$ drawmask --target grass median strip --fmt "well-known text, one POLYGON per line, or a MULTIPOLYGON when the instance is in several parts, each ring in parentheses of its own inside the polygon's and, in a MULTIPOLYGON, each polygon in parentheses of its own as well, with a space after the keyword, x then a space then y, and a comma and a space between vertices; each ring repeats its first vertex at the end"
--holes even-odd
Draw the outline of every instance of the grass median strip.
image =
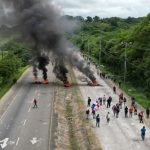
POLYGON ((97 142, 97 138, 94 132, 94 129, 91 128, 91 124, 90 121, 86 122, 85 111, 86 107, 79 89, 76 85, 76 80, 73 71, 68 67, 70 71, 68 79, 72 84, 72 86, 68 88, 64 88, 62 83, 60 81, 56 81, 60 84, 56 84, 55 91, 55 97, 56 99, 54 103, 55 112, 58 116, 58 120, 57 118, 58 124, 57 129, 55 135, 58 137, 55 139, 55 143, 56 149, 75 150, 80 150, 84 149, 89 150, 101 150, 99 142, 97 142))

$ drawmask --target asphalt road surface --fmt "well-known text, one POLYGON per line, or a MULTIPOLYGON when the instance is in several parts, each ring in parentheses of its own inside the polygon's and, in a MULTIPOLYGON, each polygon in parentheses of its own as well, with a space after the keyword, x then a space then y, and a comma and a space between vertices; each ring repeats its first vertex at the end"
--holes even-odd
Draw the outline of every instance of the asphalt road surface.
MULTIPOLYGON (((133 117, 131 118, 125 118, 124 115, 124 107, 120 110, 119 118, 115 118, 113 115, 112 108, 106 108, 106 105, 102 105, 96 112, 96 114, 100 114, 101 121, 100 124, 100 128, 96 127, 96 123, 95 119, 92 118, 92 114, 90 117, 91 122, 92 120, 92 126, 90 127, 95 129, 95 132, 100 142, 103 150, 150 150, 150 130, 145 124, 139 123, 139 121, 137 115, 133 115, 133 117), (142 141, 141 138, 140 134, 140 130, 143 126, 144 124, 146 127, 146 137, 145 141, 142 141), (110 120, 109 125, 106 121, 106 115, 109 110, 110 114, 110 120)), ((93 87, 91 86, 86 86, 86 83, 84 83, 84 80, 81 80, 82 74, 76 70, 75 69, 77 80, 78 78, 78 83, 81 85, 80 88, 83 97, 86 104, 87 104, 87 100, 89 96, 90 98, 91 96, 92 102, 91 104, 95 102, 98 98, 99 97, 105 95, 107 99, 110 96, 112 96, 112 106, 117 103, 119 99, 117 94, 113 94, 113 93, 112 89, 96 74, 95 75, 97 79, 97 81, 102 85, 93 87)), ((95 72, 97 71, 93 69, 95 72)))
MULTIPOLYGON (((1 99, 0 106, 0 149, 11 150, 49 150, 51 137, 51 123, 52 108, 51 110, 53 99, 53 94, 54 90, 52 84, 53 79, 54 81, 54 76, 52 73, 51 66, 48 67, 50 68, 48 73, 50 84, 47 85, 43 84, 33 84, 32 81, 33 79, 32 72, 31 68, 26 71, 21 78, 13 88, 1 99), (38 107, 33 109, 33 99, 36 98, 38 107)), ((41 77, 42 79, 42 74, 41 77)))

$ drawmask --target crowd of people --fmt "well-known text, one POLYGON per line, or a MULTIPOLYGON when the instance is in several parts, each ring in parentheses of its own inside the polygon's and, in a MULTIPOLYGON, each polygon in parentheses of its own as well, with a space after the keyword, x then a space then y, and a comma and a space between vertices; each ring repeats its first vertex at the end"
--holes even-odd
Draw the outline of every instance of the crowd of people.
MULTIPOLYGON (((92 101, 90 97, 88 97, 87 104, 88 107, 86 111, 86 115, 87 119, 89 119, 90 113, 91 111, 92 118, 95 119, 96 119, 96 126, 99 127, 100 121, 100 115, 98 114, 96 114, 96 112, 102 105, 106 105, 107 108, 110 108, 111 107, 112 97, 110 96, 109 95, 108 100, 104 94, 103 97, 100 97, 96 100, 97 101, 91 104, 92 101)), ((110 120, 110 112, 108 111, 106 115, 106 120, 108 124, 110 120)))
MULTIPOLYGON (((108 110, 105 117, 106 117, 106 121, 109 125, 110 120, 111 120, 110 116, 111 112, 110 112, 112 109, 112 112, 115 118, 119 118, 119 115, 120 111, 124 111, 125 118, 132 118, 134 114, 135 115, 138 117, 139 121, 139 123, 144 123, 143 118, 145 113, 146 114, 146 118, 149 118, 150 112, 149 108, 147 108, 145 112, 142 109, 142 112, 139 108, 139 111, 137 105, 135 98, 132 96, 131 95, 130 102, 131 100, 129 107, 127 104, 127 100, 123 93, 120 93, 118 97, 118 101, 117 103, 112 105, 112 100, 113 102, 112 96, 108 96, 104 95, 100 97, 99 97, 94 101, 89 97, 88 96, 87 105, 88 107, 86 111, 86 115, 87 119, 89 119, 91 115, 94 120, 95 118, 96 123, 96 127, 100 127, 101 117, 97 110, 98 110, 103 106, 105 106, 107 110, 107 108, 112 108, 108 110)), ((145 134, 146 130, 144 125, 143 128, 141 130, 141 137, 143 141, 145 138, 145 134)), ((113 93, 116 94, 116 88, 114 85, 113 89, 113 93)))
MULTIPOLYGON (((121 110, 124 111, 125 118, 132 118, 133 115, 138 117, 139 123, 144 123, 143 119, 144 117, 144 113, 146 114, 146 118, 149 119, 150 111, 150 109, 148 108, 146 108, 146 111, 145 111, 138 109, 135 99, 133 96, 131 96, 130 101, 130 105, 127 105, 127 98, 122 94, 124 93, 120 93, 119 95, 118 102, 112 106, 111 105, 112 101, 112 97, 110 96, 106 97, 106 95, 104 95, 95 100, 95 102, 92 101, 90 97, 88 97, 88 107, 86 111, 87 119, 89 119, 91 114, 92 118, 96 120, 96 127, 100 127, 100 123, 101 121, 100 117, 101 117, 97 110, 100 109, 101 106, 105 106, 107 108, 112 108, 112 111, 115 118, 119 118, 119 114, 121 110)), ((107 79, 111 78, 107 73, 103 72, 101 72, 97 71, 98 75, 103 79, 107 79)), ((143 141, 145 138, 145 134, 146 130, 145 126, 143 126, 140 131, 141 133, 141 137, 143 141)), ((109 110, 106 114, 106 122, 109 124, 111 118, 110 117, 110 109, 109 110)), ((113 94, 117 94, 116 90, 116 86, 113 86, 113 94)), ((121 81, 118 81, 118 86, 120 89, 121 85, 121 81)), ((115 77, 114 76, 113 80, 115 84, 117 81, 115 77)), ((98 65, 96 64, 95 63, 95 67, 98 68, 98 65)), ((89 59, 88 64, 90 67, 90 61, 89 59)))

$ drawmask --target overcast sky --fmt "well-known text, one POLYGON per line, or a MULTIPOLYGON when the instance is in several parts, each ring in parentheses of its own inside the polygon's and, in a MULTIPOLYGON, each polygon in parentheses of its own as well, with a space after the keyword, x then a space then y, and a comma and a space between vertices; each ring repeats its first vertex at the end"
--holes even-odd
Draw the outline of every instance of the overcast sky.
POLYGON ((61 13, 65 15, 80 16, 86 17, 89 16, 96 16, 96 15, 102 18, 118 16, 117 17, 127 18, 128 16, 135 17, 146 16, 150 11, 150 0, 51 0, 49 1, 53 1, 53 3, 57 5, 57 6, 61 11, 61 13))

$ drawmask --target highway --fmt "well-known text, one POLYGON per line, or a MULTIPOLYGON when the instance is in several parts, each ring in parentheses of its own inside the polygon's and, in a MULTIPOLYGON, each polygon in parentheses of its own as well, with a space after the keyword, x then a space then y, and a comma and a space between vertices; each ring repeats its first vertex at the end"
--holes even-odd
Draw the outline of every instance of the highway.
MULTIPOLYGON (((52 123, 52 111, 53 101, 54 95, 53 97, 54 91, 53 80, 55 79, 50 65, 48 74, 50 83, 48 85, 42 84, 34 84, 32 83, 33 79, 32 73, 32 69, 30 68, 27 70, 13 88, 1 99, 0 104, 0 149, 11 150, 49 150, 51 137, 52 123), (33 108, 33 99, 36 98, 37 102, 38 108, 33 108)), ((42 79, 42 75, 40 75, 41 77, 42 79)))
MULTIPOLYGON (((52 67, 50 64, 49 67, 48 78, 50 82, 48 85, 42 84, 32 84, 33 77, 31 67, 26 71, 19 80, 1 100, 0 103, 0 149, 11 150, 45 150, 56 149, 52 146, 54 142, 52 142, 54 136, 52 132, 54 132, 57 126, 53 126, 53 107, 54 91, 54 87, 53 81, 56 79, 52 72, 52 67), (36 98, 37 102, 38 108, 33 108, 33 99, 36 98)), ((141 150, 149 150, 150 144, 150 129, 146 125, 139 123, 137 116, 133 116, 133 118, 125 118, 123 108, 121 111, 118 118, 113 117, 112 108, 108 108, 104 105, 95 112, 100 114, 101 121, 100 124, 100 128, 96 128, 95 123, 95 119, 90 118, 92 124, 89 128, 93 128, 103 150, 134 150, 132 149, 141 150), (140 130, 143 125, 146 126, 146 137, 145 141, 142 141, 140 135, 140 130), (106 121, 106 115, 109 110, 110 114, 110 122, 109 125, 106 121)), ((93 104, 99 96, 107 95, 105 97, 112 96, 112 106, 118 102, 118 95, 114 94, 111 88, 101 79, 95 74, 96 77, 101 86, 94 86, 96 87, 89 86, 80 79, 85 76, 76 70, 75 69, 75 74, 78 82, 81 93, 86 104, 87 104, 87 98, 91 97, 93 104)), ((42 75, 39 76, 42 78, 42 75)))

